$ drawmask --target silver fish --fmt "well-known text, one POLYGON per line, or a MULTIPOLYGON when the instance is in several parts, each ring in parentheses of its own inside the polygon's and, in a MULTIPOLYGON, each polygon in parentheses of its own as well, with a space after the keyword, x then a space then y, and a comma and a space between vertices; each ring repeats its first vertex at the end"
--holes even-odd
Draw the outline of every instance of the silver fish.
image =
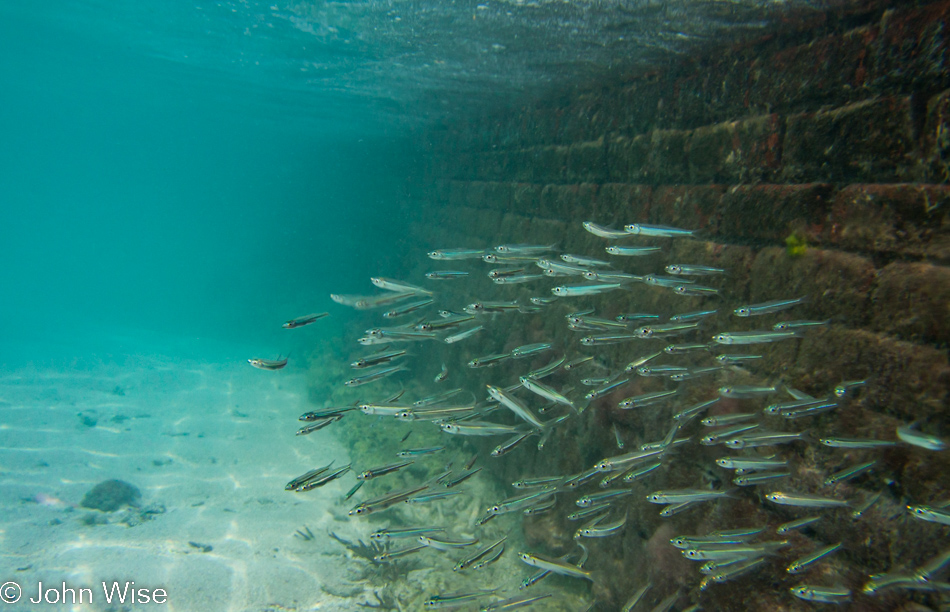
POLYGON ((464 340, 474 335, 483 329, 482 324, 459 332, 453 335, 448 336, 443 339, 445 343, 450 344, 464 340))
POLYGON ((529 410, 525 404, 502 389, 490 385, 486 385, 489 393, 492 398, 508 408, 518 416, 540 430, 544 424, 529 410))
POLYGON ((797 331, 793 330, 787 331, 759 331, 737 332, 726 332, 718 334, 712 337, 713 341, 719 344, 728 345, 742 345, 768 343, 791 339, 800 338, 801 336, 797 331))
POLYGON ((349 387, 359 386, 373 382, 392 375, 398 372, 409 369, 405 366, 400 365, 395 367, 387 368, 371 372, 365 375, 348 380, 344 384, 349 387))
POLYGON ((469 272, 461 271, 451 271, 446 270, 442 271, 434 271, 426 273, 426 277, 431 280, 455 280, 469 276, 469 272))
POLYGON ((933 451, 941 451, 946 449, 948 445, 945 441, 935 436, 929 435, 914 429, 912 425, 899 426, 896 431, 898 438, 908 444, 933 451))
POLYGON ((741 317, 758 316, 772 313, 782 311, 803 303, 807 301, 807 296, 801 298, 781 300, 775 300, 767 302, 742 306, 734 310, 734 314, 741 317))
POLYGON ((665 269, 667 273, 675 275, 684 275, 688 276, 695 275, 718 275, 725 274, 726 270, 719 268, 697 265, 675 264, 669 264, 665 269))
POLYGON ((792 574, 796 574, 804 572, 808 567, 840 549, 842 545, 840 542, 836 544, 824 547, 810 554, 793 561, 786 569, 787 573, 792 574))
POLYGON ((624 226, 625 231, 630 234, 642 236, 657 237, 689 237, 693 235, 696 230, 689 230, 659 225, 635 224, 629 224, 624 226))
POLYGON ((600 294, 620 288, 623 285, 620 283, 603 283, 599 284, 581 285, 552 287, 551 292, 558 297, 576 297, 600 294))
POLYGON ((525 552, 521 552, 517 554, 521 560, 528 565, 554 573, 571 577, 582 578, 592 581, 594 580, 592 572, 580 568, 567 562, 556 559, 550 559, 538 555, 525 552))
POLYGON ((479 259, 486 253, 483 249, 442 249, 429 252, 428 255, 431 259, 440 260, 452 260, 479 259))
POLYGON ((616 230, 602 226, 592 222, 588 221, 582 223, 585 230, 596 236, 607 239, 616 239, 628 237, 628 233, 624 230, 616 230))
POLYGON ((765 498, 775 504, 782 505, 811 508, 834 507, 845 507, 849 505, 849 502, 831 498, 811 495, 787 493, 778 491, 774 491, 765 495, 765 498))
POLYGON ((581 256, 569 254, 563 254, 559 256, 564 262, 581 266, 594 267, 608 267, 611 265, 609 262, 584 256, 581 256))
POLYGON ((609 254, 617 256, 635 257, 651 255, 662 252, 662 248, 658 247, 636 247, 614 246, 605 247, 605 251, 609 254))
POLYGON ((312 314, 290 320, 281 325, 286 329, 290 329, 304 326, 312 323, 321 318, 328 316, 329 312, 324 312, 322 313, 312 314))

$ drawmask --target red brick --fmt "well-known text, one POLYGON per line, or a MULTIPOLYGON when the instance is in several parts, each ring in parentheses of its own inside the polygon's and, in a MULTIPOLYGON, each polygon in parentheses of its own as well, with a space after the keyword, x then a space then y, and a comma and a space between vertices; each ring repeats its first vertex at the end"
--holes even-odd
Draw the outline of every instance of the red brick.
POLYGON ((910 156, 914 146, 910 100, 907 96, 864 101, 828 111, 792 115, 788 119, 783 153, 784 179, 790 182, 823 181, 846 182, 858 181, 871 182, 893 182, 904 177, 912 178, 913 162, 910 156))
POLYGON ((902 339, 922 343, 950 345, 950 268, 921 263, 892 263, 882 269, 879 274, 878 284, 873 296, 875 306, 871 323, 873 329, 896 335, 902 339))
POLYGON ((869 47, 878 35, 878 26, 866 26, 812 41, 806 44, 787 48, 754 60, 749 71, 752 77, 749 93, 750 103, 754 106, 767 106, 783 111, 800 108, 804 103, 812 107, 821 104, 844 104, 855 101, 867 95, 864 89, 867 80, 869 47))
POLYGON ((851 250, 891 252, 925 256, 941 261, 950 260, 950 227, 947 220, 950 203, 950 186, 910 184, 853 184, 845 187, 834 196, 829 219, 822 237, 823 242, 851 250))
POLYGON ((722 198, 716 230, 718 236, 728 242, 756 239, 783 244, 792 233, 805 234, 813 243, 821 234, 826 217, 827 205, 826 199, 831 190, 830 186, 822 184, 806 184, 802 185, 774 185, 738 186, 727 189, 722 198))

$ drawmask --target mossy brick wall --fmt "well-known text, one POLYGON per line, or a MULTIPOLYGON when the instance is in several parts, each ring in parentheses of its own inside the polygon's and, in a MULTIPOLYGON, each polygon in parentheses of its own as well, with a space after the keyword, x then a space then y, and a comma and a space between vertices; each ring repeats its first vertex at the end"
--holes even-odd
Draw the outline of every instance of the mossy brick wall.
MULTIPOLYGON (((669 261, 718 265, 731 270, 723 291, 724 305, 806 295, 811 298, 792 318, 832 320, 831 326, 809 332, 800 343, 768 346, 751 374, 777 376, 817 396, 843 380, 870 377, 869 388, 834 413, 812 419, 806 426, 819 434, 893 438, 895 426, 917 420, 928 430, 949 437, 950 253, 950 35, 947 31, 950 1, 888 10, 870 8, 739 47, 718 49, 660 70, 544 102, 470 118, 430 136, 429 199, 418 212, 416 243, 432 248, 554 242, 566 252, 601 254, 606 242, 581 230, 582 220, 613 226, 639 221, 697 229, 699 239, 637 241, 666 247, 669 261), (791 235, 808 244, 803 254, 792 256, 785 245, 791 235)), ((885 490, 882 508, 856 528, 849 517, 820 523, 815 540, 846 543, 839 580, 858 590, 868 574, 909 567, 946 548, 942 528, 901 516, 904 502, 924 503, 950 497, 950 453, 922 453, 902 447, 879 455, 882 466, 873 477, 840 487, 848 499, 885 490)), ((593 406, 549 443, 557 452, 539 453, 531 446, 493 464, 496 472, 512 480, 527 473, 577 472, 616 451, 612 426, 632 443, 656 438, 669 427, 667 412, 617 412, 613 396, 593 406)), ((598 554, 597 567, 617 569, 617 576, 650 575, 656 584, 695 585, 696 568, 650 547, 674 534, 650 504, 631 503, 628 534, 598 554)), ((563 306, 556 316, 508 315, 491 320, 496 333, 470 341, 468 355, 488 354, 529 342, 561 338, 571 353, 588 354, 566 330, 563 306)), ((707 307, 711 303, 650 288, 637 292, 601 296, 582 302, 607 317, 630 309, 675 313, 707 307)), ((690 532, 742 524, 777 523, 782 516, 751 492, 725 517, 717 504, 683 522, 690 532)), ((702 596, 707 609, 780 609, 791 609, 786 589, 740 586, 713 588, 702 596)), ((784 488, 818 493, 823 476, 848 464, 845 458, 803 444, 788 451, 799 468, 784 488)), ((563 520, 564 511, 525 521, 526 535, 541 549, 568 551, 574 526, 563 520)), ((687 486, 723 452, 694 446, 687 456, 678 456, 656 485, 687 486)), ((463 290, 454 285, 440 295, 462 301, 483 290, 483 299, 526 299, 538 291, 519 286, 499 288, 482 278, 463 290)), ((594 586, 600 602, 621 602, 633 587, 618 578, 594 586)), ((626 364, 639 350, 623 345, 596 349, 599 361, 626 364)), ((860 602, 871 609, 896 609, 907 600, 928 596, 906 592, 860 602)), ((724 330, 735 324, 727 310, 707 323, 709 329, 724 330)), ((499 381, 507 372, 470 371, 479 384, 499 381)), ((646 378, 624 396, 662 388, 646 378)), ((656 266, 623 261, 629 271, 658 271, 656 266)), ((709 397, 688 387, 682 404, 709 397)), ((809 544, 795 535, 791 555, 809 544)), ((493 444, 474 442, 486 456, 493 444)), ((416 272, 439 267, 426 260, 416 272)))

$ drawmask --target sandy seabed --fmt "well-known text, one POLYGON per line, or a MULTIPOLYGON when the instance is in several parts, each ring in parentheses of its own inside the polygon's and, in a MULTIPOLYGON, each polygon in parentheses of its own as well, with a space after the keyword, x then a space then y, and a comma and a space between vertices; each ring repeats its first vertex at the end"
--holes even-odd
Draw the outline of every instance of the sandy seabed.
POLYGON ((324 537, 328 530, 354 537, 339 500, 355 481, 350 475, 319 490, 299 494, 283 491, 286 482, 305 471, 335 461, 335 466, 349 463, 346 451, 333 437, 332 428, 303 437, 295 437, 296 417, 309 409, 303 367, 268 373, 251 368, 246 361, 244 350, 215 351, 215 359, 196 358, 194 349, 185 358, 171 346, 114 352, 106 358, 88 356, 4 366, 0 373, 0 580, 20 584, 23 598, 3 610, 127 610, 131 606, 106 601, 101 582, 135 581, 135 588, 165 589, 167 604, 139 604, 133 608, 189 611, 246 610, 354 610, 360 598, 339 598, 324 591, 352 590, 341 548, 324 537), (98 483, 117 478, 141 489, 139 507, 104 513, 79 507, 85 493, 98 483), (45 588, 90 588, 93 604, 31 604, 41 581, 45 588), (309 542, 294 535, 305 525, 318 537, 309 542))

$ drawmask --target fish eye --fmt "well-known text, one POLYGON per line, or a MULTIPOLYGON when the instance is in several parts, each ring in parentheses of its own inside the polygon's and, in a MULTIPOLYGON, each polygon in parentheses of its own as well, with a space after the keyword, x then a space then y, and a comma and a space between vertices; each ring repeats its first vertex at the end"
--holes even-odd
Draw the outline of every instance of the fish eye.
POLYGON ((698 553, 694 550, 689 550, 685 552, 685 556, 689 558, 694 559, 698 556, 698 553))
POLYGON ((736 315, 741 316, 747 316, 750 312, 748 308, 739 308, 734 311, 736 315))
POLYGON ((500 511, 500 507, 496 505, 491 507, 490 506, 489 510, 491 513, 496 514, 500 511))

